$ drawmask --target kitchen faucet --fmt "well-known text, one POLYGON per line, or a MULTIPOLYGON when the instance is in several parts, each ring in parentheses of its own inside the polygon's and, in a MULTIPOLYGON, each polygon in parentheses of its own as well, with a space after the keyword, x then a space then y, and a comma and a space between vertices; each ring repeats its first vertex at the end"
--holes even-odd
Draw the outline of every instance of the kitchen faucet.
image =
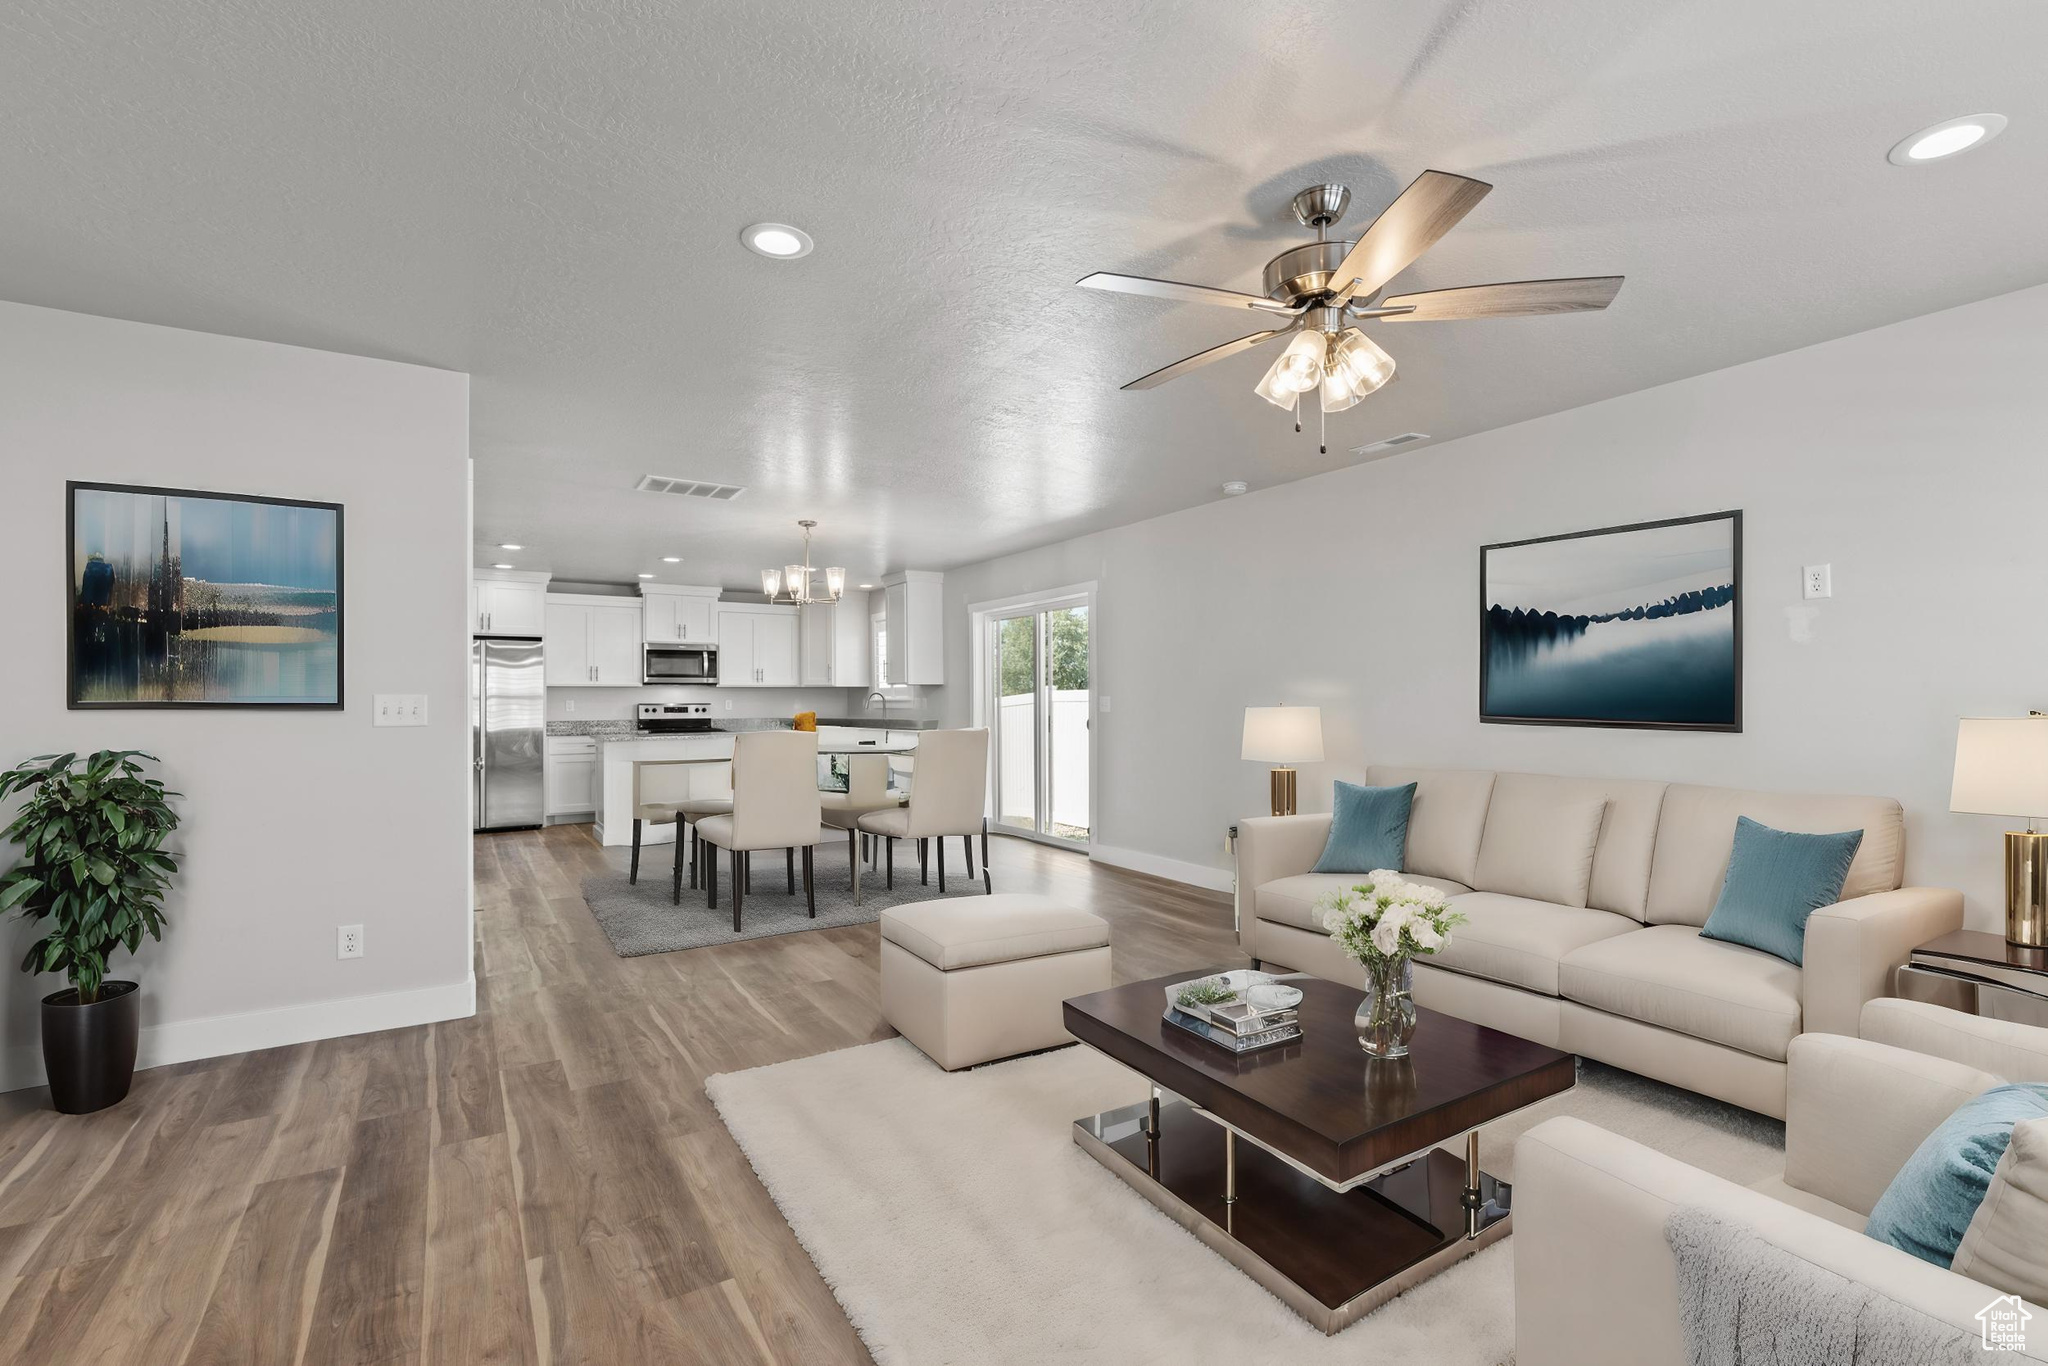
POLYGON ((882 704, 882 709, 886 711, 888 699, 886 695, 878 689, 870 692, 865 700, 864 705, 871 704, 879 699, 882 704))

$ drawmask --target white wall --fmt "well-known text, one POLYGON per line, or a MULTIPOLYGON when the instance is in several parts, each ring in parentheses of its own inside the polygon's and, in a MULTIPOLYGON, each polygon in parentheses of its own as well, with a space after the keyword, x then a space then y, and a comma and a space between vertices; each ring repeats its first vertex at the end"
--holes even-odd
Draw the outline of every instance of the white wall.
MULTIPOLYGON (((2003 908, 1998 819, 1946 811, 1957 715, 2015 715, 2048 703, 2048 541, 2048 290, 2045 286, 1035 551, 947 571, 949 678, 969 678, 968 604, 1090 579, 1097 582, 1095 689, 1112 710, 1099 718, 1097 839, 1215 882, 1228 864, 1221 838, 1233 819, 1265 810, 1264 771, 1237 758, 1243 706, 1287 702, 1323 706, 1329 762, 1303 772, 1302 809, 1327 809, 1332 777, 1356 777, 1369 760, 1647 777, 1767 788, 1893 794, 1907 809, 1909 881, 1963 888, 1973 927, 1996 928, 2003 908), (1732 508, 1745 510, 1745 733, 1734 735, 1483 725, 1477 720, 1477 548, 1483 544, 1732 508), (1800 567, 1832 563, 1835 598, 1801 601, 1800 567)), ((970 721, 970 688, 946 688, 947 722, 970 721)), ((1377 434, 1348 414, 1342 440, 1377 434)), ((1306 440, 1276 416, 1273 441, 1306 440)), ((1527 328, 1535 346, 1542 322, 1467 325, 1527 328)))
MULTIPOLYGON (((158 755, 184 820, 171 845, 184 854, 164 941, 116 957, 111 974, 143 983, 143 1065, 464 1014, 472 1008, 465 703, 468 377, 450 372, 0 303, 0 579, 10 590, 0 671, 0 764, 51 751, 138 747, 158 755), (344 503, 344 711, 68 711, 65 704, 65 479, 103 480, 344 503), (374 692, 427 693, 430 725, 417 729, 371 729, 374 692), (365 925, 365 958, 336 960, 336 925, 365 925)), ((41 1074, 37 1001, 64 983, 13 972, 30 934, 10 916, 0 938, 0 1089, 37 1083, 41 1074)))

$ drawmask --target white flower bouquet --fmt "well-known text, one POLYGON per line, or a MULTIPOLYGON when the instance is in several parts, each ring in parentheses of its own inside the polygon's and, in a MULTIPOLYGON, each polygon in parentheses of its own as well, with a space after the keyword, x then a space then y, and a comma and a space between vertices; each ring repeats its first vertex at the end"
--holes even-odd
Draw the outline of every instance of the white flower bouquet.
POLYGON ((1443 892, 1406 880, 1393 870, 1374 870, 1360 883, 1328 893, 1317 902, 1323 925, 1340 947, 1366 970, 1366 993, 1355 1020, 1362 1048, 1376 1057, 1405 1057, 1418 1020, 1411 997, 1412 957, 1436 953, 1447 945, 1452 930, 1467 918, 1451 909, 1443 892))

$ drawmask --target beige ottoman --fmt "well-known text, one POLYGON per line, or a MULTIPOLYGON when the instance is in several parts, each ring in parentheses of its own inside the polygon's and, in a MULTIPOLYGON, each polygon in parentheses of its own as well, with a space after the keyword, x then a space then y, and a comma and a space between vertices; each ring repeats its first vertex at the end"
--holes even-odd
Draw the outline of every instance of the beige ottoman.
POLYGON ((1010 893, 939 900, 887 910, 881 916, 881 1007, 886 1020, 947 1071, 1072 1042, 1062 1022, 1062 1001, 1073 996, 1106 989, 1112 984, 1108 925, 1103 919, 1045 896, 1010 893))

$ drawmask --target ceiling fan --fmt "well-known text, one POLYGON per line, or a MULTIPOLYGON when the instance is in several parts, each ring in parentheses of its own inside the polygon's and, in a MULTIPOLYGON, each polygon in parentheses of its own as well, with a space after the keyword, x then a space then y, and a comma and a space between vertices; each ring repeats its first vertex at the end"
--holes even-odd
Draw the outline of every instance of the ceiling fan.
POLYGON ((1077 281, 1081 287, 1249 310, 1288 321, 1181 359, 1122 386, 1126 390, 1150 389, 1193 370, 1280 338, 1292 338, 1254 390, 1265 400, 1296 413, 1310 390, 1318 390, 1323 414, 1346 410, 1384 385, 1395 374, 1395 359, 1351 323, 1356 320, 1444 321, 1598 310, 1610 304, 1624 280, 1619 276, 1540 280, 1461 287, 1381 298, 1381 291, 1470 212, 1493 187, 1463 176, 1427 169, 1354 241, 1328 240, 1326 231, 1342 218, 1351 197, 1347 186, 1327 183, 1302 190, 1290 203, 1297 221, 1317 232, 1317 240, 1285 250, 1264 265, 1264 297, 1208 286, 1099 272, 1077 281))

